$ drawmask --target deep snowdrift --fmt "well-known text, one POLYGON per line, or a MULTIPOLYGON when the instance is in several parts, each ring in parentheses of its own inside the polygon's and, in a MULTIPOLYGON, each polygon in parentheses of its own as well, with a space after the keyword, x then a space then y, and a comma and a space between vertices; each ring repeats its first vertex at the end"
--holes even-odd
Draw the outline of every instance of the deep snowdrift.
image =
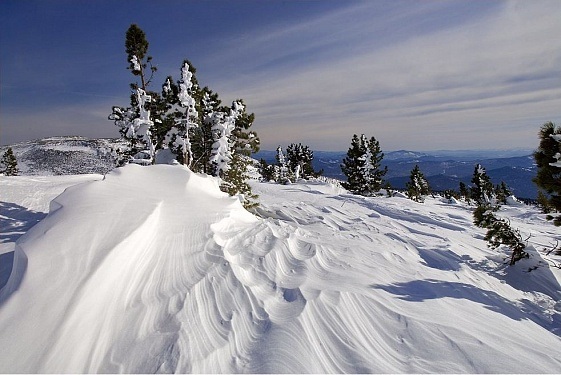
MULTIPOLYGON (((513 268, 504 266, 502 253, 486 249, 482 231, 472 227, 470 209, 428 198, 426 205, 399 198, 357 198, 325 184, 299 184, 288 186, 255 183, 254 189, 261 195, 261 220, 245 211, 237 200, 220 192, 214 179, 201 177, 180 166, 142 167, 131 165, 108 174, 105 179, 71 187, 53 201, 48 216, 17 241, 12 275, 0 294, 0 372, 557 372, 561 369, 560 348, 561 305, 559 283, 536 252, 513 268)), ((557 234, 526 207, 512 207, 504 212, 524 231, 532 231, 534 242, 548 244, 557 234)))

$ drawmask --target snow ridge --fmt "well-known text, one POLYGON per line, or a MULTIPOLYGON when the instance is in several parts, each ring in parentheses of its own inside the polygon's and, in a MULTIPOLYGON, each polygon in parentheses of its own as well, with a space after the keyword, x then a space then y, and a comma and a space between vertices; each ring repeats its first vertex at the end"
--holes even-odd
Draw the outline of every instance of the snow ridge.
MULTIPOLYGON (((183 166, 159 165, 147 167, 129 165, 109 173, 104 179, 71 187, 55 199, 48 216, 17 241, 15 257, 26 256, 27 267, 16 266, 8 284, 19 286, 1 289, 5 299, 0 301, 0 372, 142 372, 251 373, 556 372, 561 366, 556 350, 561 342, 560 284, 549 268, 541 266, 538 252, 515 268, 504 267, 500 253, 487 249, 478 228, 472 227, 470 209, 428 197, 424 205, 400 198, 367 198, 350 195, 334 186, 314 182, 288 185, 253 183, 252 187, 261 197, 260 219, 244 210, 239 200, 219 191, 217 179, 195 174, 183 166), (530 274, 522 270, 538 265, 530 274)), ((514 206, 507 212, 522 230, 535 228, 527 207, 514 206)), ((541 228, 533 239, 544 242, 556 234, 541 228)))

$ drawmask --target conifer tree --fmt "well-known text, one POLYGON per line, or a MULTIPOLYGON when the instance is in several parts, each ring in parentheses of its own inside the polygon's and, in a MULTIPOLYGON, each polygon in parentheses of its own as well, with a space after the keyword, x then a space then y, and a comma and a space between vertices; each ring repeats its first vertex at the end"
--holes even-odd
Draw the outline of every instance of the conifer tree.
MULTIPOLYGON (((546 198, 549 204, 543 205, 551 211, 561 212, 561 127, 557 127, 553 122, 546 122, 541 128, 539 133, 540 143, 538 148, 534 155, 538 170, 537 175, 533 180, 542 192, 542 196, 546 198)), ((553 220, 554 225, 561 226, 561 215, 547 215, 548 220, 553 220)))
POLYGON ((351 141, 351 145, 341 166, 342 171, 347 177, 347 181, 342 184, 346 189, 356 194, 370 196, 379 191, 383 185, 383 177, 387 172, 387 167, 381 168, 381 162, 384 155, 382 152, 378 141, 372 136, 369 141, 363 133, 359 138, 355 133, 351 141))
POLYGON ((506 204, 507 202, 507 198, 511 196, 512 194, 511 190, 509 188, 504 181, 501 181, 501 184, 496 186, 495 189, 495 193, 497 201, 500 204, 506 204))
POLYGON ((287 184, 291 182, 290 175, 290 170, 289 170, 285 155, 281 146, 279 144, 276 151, 276 159, 277 163, 276 174, 275 172, 277 182, 283 184, 287 184))
POLYGON ((407 194, 409 198, 417 202, 424 202, 424 196, 430 194, 430 188, 428 182, 419 168, 417 164, 411 172, 410 177, 410 181, 406 183, 407 194))
POLYGON ((294 175, 296 180, 300 178, 307 179, 321 175, 324 171, 315 172, 312 164, 314 156, 312 152, 307 145, 303 145, 300 143, 296 144, 292 143, 287 147, 286 154, 287 164, 291 171, 294 175))
POLYGON ((190 64, 188 60, 184 60, 181 69, 181 79, 178 84, 179 90, 177 98, 182 109, 181 116, 177 119, 175 124, 165 135, 164 142, 176 156, 179 163, 190 166, 193 161, 193 155, 190 138, 190 130, 199 126, 199 115, 196 106, 195 94, 198 89, 198 84, 194 76, 195 68, 190 64))
POLYGON ((11 147, 9 147, 4 153, 2 157, 1 163, 3 167, 2 173, 6 176, 16 176, 19 174, 19 170, 17 165, 17 161, 15 156, 11 147))
POLYGON ((147 55, 149 44, 144 33, 136 24, 132 24, 126 32, 125 45, 125 51, 127 55, 128 68, 136 76, 140 77, 140 85, 135 82, 131 83, 130 107, 114 106, 109 117, 118 127, 122 137, 129 141, 129 149, 126 153, 128 157, 138 158, 141 151, 149 152, 147 162, 153 163, 157 142, 154 133, 154 120, 150 113, 151 105, 159 101, 159 97, 156 93, 146 90, 153 76, 157 69, 151 63, 152 57, 147 55), (151 72, 149 77, 146 73, 147 68, 151 72))
POLYGON ((127 54, 127 60, 129 63, 128 69, 130 69, 135 76, 139 76, 141 80, 141 85, 131 84, 131 88, 134 90, 138 87, 147 92, 147 87, 151 81, 153 76, 157 69, 151 62, 153 57, 147 55, 149 44, 146 38, 145 32, 135 24, 131 24, 126 33, 125 44, 125 50, 127 54), (150 76, 148 76, 146 71, 149 66, 150 76))
POLYGON ((234 126, 231 135, 231 159, 228 171, 224 174, 223 181, 223 190, 232 195, 240 194, 242 198, 242 202, 246 208, 251 208, 257 205, 256 199, 259 197, 253 193, 250 186, 247 182, 249 178, 248 171, 248 167, 252 163, 251 154, 259 151, 260 141, 256 133, 250 129, 253 123, 255 117, 253 113, 247 113, 243 100, 239 99, 233 102, 230 108, 230 114, 235 117, 234 126))
POLYGON ((460 182, 459 185, 459 193, 460 197, 464 199, 469 205, 470 203, 470 193, 465 183, 464 182, 460 182))
POLYGON ((363 194, 368 191, 367 186, 367 182, 365 174, 366 157, 367 149, 367 141, 364 134, 359 137, 358 135, 354 134, 351 141, 351 145, 341 165, 342 172, 346 175, 347 181, 342 183, 342 186, 346 189, 355 194, 363 194))
POLYGON ((480 164, 476 164, 472 179, 472 184, 470 191, 471 199, 475 201, 477 205, 489 204, 489 205, 494 203, 495 196, 494 191, 494 187, 490 180, 489 176, 487 175, 485 170, 480 164))
POLYGON ((387 166, 382 169, 381 163, 383 159, 384 155, 380 147, 379 141, 376 140, 375 137, 371 137, 367 144, 367 150, 365 168, 365 173, 369 195, 377 192, 383 187, 383 178, 387 172, 387 166))

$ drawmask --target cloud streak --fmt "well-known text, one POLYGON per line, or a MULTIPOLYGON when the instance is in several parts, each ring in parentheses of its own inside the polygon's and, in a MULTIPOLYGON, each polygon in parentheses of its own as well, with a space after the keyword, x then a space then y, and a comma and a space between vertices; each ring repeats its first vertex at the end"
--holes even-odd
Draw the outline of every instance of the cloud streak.
POLYGON ((522 121, 529 121, 527 133, 515 139, 505 133, 505 147, 532 147, 536 132, 542 121, 558 117, 561 100, 561 39, 552 36, 561 34, 561 7, 558 2, 511 2, 482 11, 475 17, 421 34, 413 34, 414 25, 400 35, 380 36, 392 39, 391 43, 367 40, 355 54, 347 51, 358 48, 356 30, 363 30, 359 38, 381 27, 388 28, 396 22, 396 17, 424 22, 420 14, 437 20, 442 3, 419 3, 406 3, 409 14, 396 14, 371 27, 369 21, 377 9, 371 9, 368 3, 313 20, 307 24, 275 31, 263 36, 247 47, 266 57, 257 60, 252 67, 259 70, 252 75, 228 81, 227 91, 243 97, 258 117, 257 124, 267 147, 275 146, 267 138, 273 139, 278 127, 289 129, 285 138, 277 143, 289 142, 301 135, 316 148, 327 147, 344 150, 352 132, 362 132, 379 137, 387 148, 488 148, 497 146, 497 133, 508 132, 522 121), (286 62, 287 69, 266 65, 292 54, 316 49, 319 44, 345 44, 349 44, 337 53, 329 49, 329 59, 317 59, 295 68, 286 62), (312 29, 317 36, 339 25, 343 19, 351 19, 354 25, 350 30, 338 31, 334 42, 329 37, 297 40, 298 36, 312 29), (478 131, 459 140, 454 135, 458 130, 467 127, 478 131), (426 144, 419 144, 418 139, 425 132, 430 133, 425 138, 426 144), (281 49, 292 44, 298 46, 293 49, 281 49))
MULTIPOLYGON (((236 21, 228 25, 228 17, 221 15, 215 24, 210 17, 215 10, 210 8, 183 18, 170 2, 168 11, 161 10, 151 18, 146 28, 154 60, 160 67, 154 88, 170 73, 177 78, 182 58, 188 57, 198 69, 198 81, 218 92, 225 103, 241 97, 256 116, 255 128, 266 150, 294 142, 303 142, 318 150, 347 150, 353 132, 378 137, 384 150, 408 148, 419 150, 536 147, 538 127, 545 121, 561 122, 561 3, 557 1, 398 1, 351 1, 325 8, 321 3, 289 4, 294 10, 306 6, 309 13, 295 17, 266 15, 271 22, 253 22, 255 9, 271 13, 281 3, 239 2, 236 21), (162 15, 174 13, 162 28, 162 15), (201 24, 186 27, 204 14, 201 24), (160 28, 172 34, 157 34, 160 28)), ((125 70, 122 39, 112 40, 109 35, 123 36, 127 25, 136 21, 121 20, 127 13, 126 8, 112 14, 111 30, 97 31, 103 50, 97 50, 98 43, 81 45, 79 35, 68 39, 73 47, 69 50, 61 47, 43 60, 40 55, 49 53, 51 46, 45 43, 28 54, 19 43, 12 54, 3 54, 1 127, 3 144, 8 133, 12 139, 69 133, 87 135, 118 136, 107 118, 111 105, 125 105, 128 101, 128 83, 133 79, 125 70), (78 115, 79 108, 86 114, 78 115)), ((24 41, 33 41, 34 34, 29 32, 24 41)), ((98 15, 106 14, 102 8, 94 7, 98 15)), ((192 7, 182 3, 181 13, 192 7)), ((220 2, 211 3, 220 12, 220 2)), ((88 25, 97 25, 96 20, 88 20, 88 25)), ((143 13, 141 1, 136 13, 143 13)), ((85 40, 91 43, 95 37, 90 35, 85 40)))

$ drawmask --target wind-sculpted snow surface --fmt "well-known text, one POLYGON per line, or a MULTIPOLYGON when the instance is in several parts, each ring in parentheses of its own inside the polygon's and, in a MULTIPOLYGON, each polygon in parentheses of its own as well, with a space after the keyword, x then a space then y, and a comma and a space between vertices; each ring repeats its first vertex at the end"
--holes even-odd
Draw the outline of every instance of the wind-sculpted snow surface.
MULTIPOLYGON (((142 372, 251 373, 494 372, 558 372, 561 367, 559 355, 561 318, 560 287, 555 276, 536 252, 512 268, 505 267, 502 254, 486 249, 482 230, 472 227, 470 209, 429 198, 424 205, 400 198, 367 198, 352 196, 332 186, 312 183, 288 185, 254 184, 253 188, 261 197, 260 219, 244 210, 238 200, 220 192, 214 179, 197 175, 180 166, 130 166, 111 172, 105 179, 71 188, 53 201, 49 215, 16 242, 14 271, 0 295, 0 372, 142 372)), ((534 231, 534 239, 545 243, 555 237, 555 231, 544 230, 545 222, 528 215, 528 207, 511 207, 507 215, 525 231, 534 231)))

